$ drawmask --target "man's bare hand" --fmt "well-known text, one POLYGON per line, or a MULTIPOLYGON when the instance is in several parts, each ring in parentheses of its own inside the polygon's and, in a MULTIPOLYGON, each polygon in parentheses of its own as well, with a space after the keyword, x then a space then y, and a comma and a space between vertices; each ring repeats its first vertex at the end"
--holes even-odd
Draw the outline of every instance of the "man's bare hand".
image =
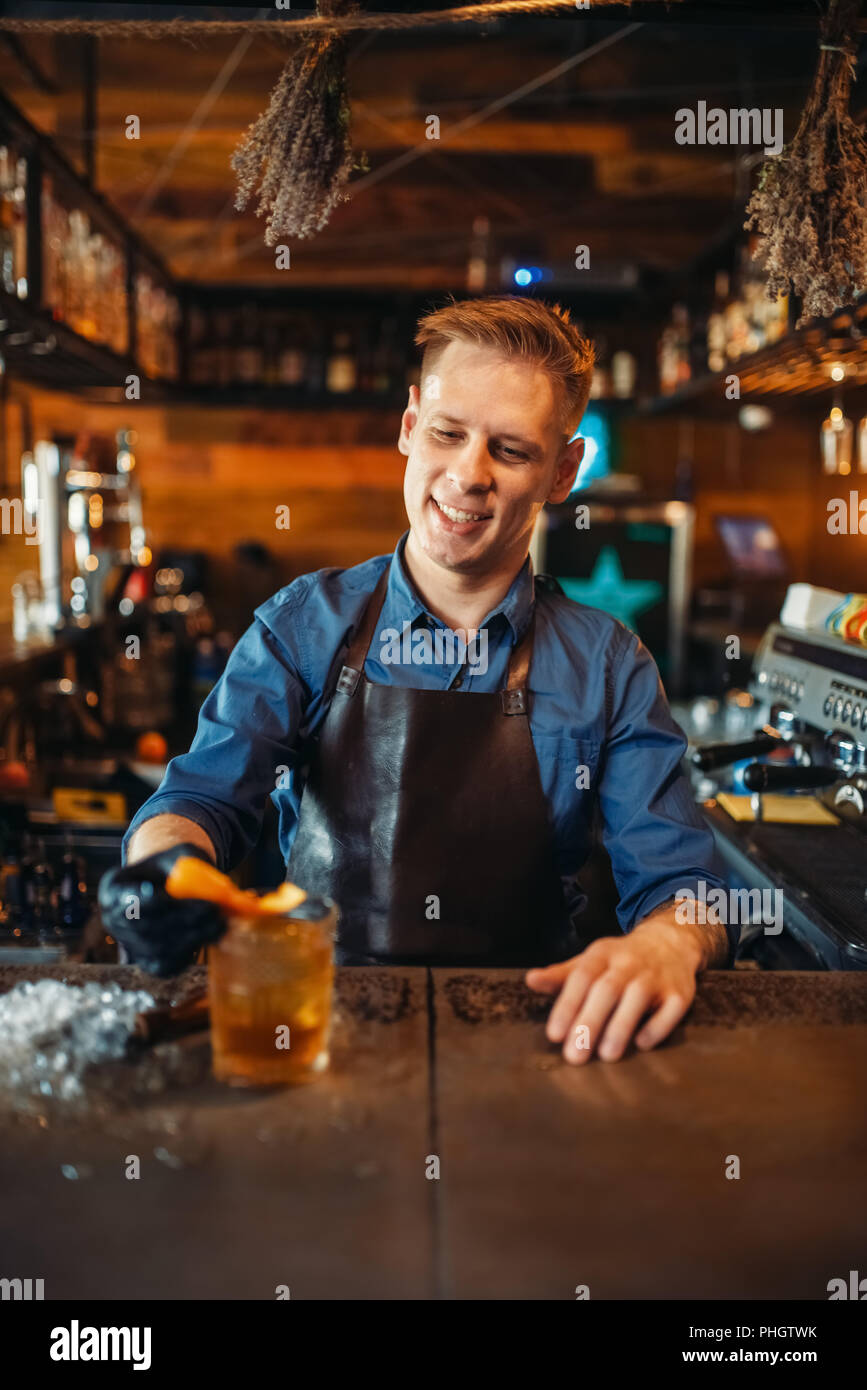
POLYGON ((667 1037, 685 1015, 694 1000, 698 971, 725 958, 726 939, 724 930, 710 940, 694 927, 676 923, 670 910, 646 919, 625 936, 598 939, 576 957, 549 967, 530 970, 525 977, 528 987, 538 992, 558 994, 547 1021, 546 1033, 551 1042, 562 1042, 564 1060, 580 1066, 595 1054, 604 1060, 620 1060, 632 1038, 640 1050, 652 1049, 667 1037))

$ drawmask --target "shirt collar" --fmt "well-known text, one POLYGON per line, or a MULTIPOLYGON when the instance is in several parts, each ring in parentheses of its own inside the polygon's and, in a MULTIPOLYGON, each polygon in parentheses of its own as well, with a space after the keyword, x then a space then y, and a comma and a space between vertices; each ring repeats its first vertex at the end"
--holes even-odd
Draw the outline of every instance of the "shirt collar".
MULTIPOLYGON (((515 642, 523 636, 532 615, 535 593, 532 563, 529 554, 500 604, 487 615, 480 626, 487 628, 499 614, 503 617, 511 629, 515 642)), ((403 620, 413 622, 422 615, 429 617, 433 625, 441 625, 439 620, 429 612, 414 587, 407 573, 403 558, 403 553, 409 532, 407 530, 398 542, 391 561, 386 600, 389 607, 402 615, 403 620)))

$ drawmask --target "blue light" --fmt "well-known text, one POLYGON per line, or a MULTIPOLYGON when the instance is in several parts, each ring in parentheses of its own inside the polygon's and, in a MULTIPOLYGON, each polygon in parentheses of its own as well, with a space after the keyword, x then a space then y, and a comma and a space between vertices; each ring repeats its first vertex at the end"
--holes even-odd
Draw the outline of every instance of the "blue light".
POLYGON ((523 267, 515 270, 514 275, 514 280, 516 284, 523 287, 529 285, 534 278, 530 269, 523 267))
POLYGON ((603 413, 592 404, 586 412, 574 437, 579 436, 585 440, 585 452, 571 496, 595 479, 606 476, 611 470, 611 443, 609 422, 603 413))
POLYGON ((537 283, 543 279, 543 273, 542 269, 536 266, 531 266, 529 269, 532 282, 537 283))

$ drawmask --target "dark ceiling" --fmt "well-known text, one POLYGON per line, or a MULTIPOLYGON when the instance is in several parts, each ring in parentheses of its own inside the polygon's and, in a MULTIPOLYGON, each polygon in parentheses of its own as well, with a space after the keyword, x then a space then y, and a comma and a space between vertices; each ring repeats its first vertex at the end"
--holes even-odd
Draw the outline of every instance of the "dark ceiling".
MULTIPOLYGON (((353 195, 319 236, 292 247, 293 283, 441 289, 464 286, 476 218, 489 221, 487 255, 493 268, 512 261, 549 266, 560 284, 575 281, 574 247, 587 243, 598 283, 627 284, 635 271, 677 273, 739 223, 759 153, 720 146, 679 146, 674 139, 676 109, 696 105, 782 107, 786 139, 792 136, 817 59, 814 2, 691 4, 640 4, 510 19, 402 33, 352 33, 347 44, 355 148, 366 152, 371 172, 355 176, 353 195), (425 140, 425 116, 440 117, 441 140, 425 140), (536 89, 515 99, 512 94, 537 78, 536 89)), ((229 156, 243 131, 265 105, 293 40, 275 35, 218 34, 220 18, 262 15, 290 18, 306 12, 294 4, 289 14, 267 7, 6 4, 5 16, 184 16, 213 18, 215 32, 184 39, 88 38, 51 32, 0 35, 0 89, 82 169, 91 139, 96 185, 181 278, 264 283, 277 273, 255 215, 235 212, 229 156), (140 119, 141 140, 125 139, 125 118, 140 119)), ((378 10, 420 9, 419 5, 367 5, 378 10)))

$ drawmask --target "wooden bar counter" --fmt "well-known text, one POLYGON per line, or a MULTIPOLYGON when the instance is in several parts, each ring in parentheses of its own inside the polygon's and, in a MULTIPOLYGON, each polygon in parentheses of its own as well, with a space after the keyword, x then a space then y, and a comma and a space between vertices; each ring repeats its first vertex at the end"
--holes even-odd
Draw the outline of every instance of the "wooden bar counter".
MULTIPOLYGON (((87 1120, 4 1116, 0 1160, 0 1247, 4 1276, 45 1279, 45 1299, 274 1299, 282 1285, 293 1299, 573 1299, 583 1286, 592 1298, 827 1299, 827 1281, 863 1267, 867 1233, 863 1188, 867 1159, 867 975, 819 973, 711 972, 702 978, 694 1009, 665 1047, 616 1062, 569 1067, 543 1035, 549 1003, 526 990, 520 970, 352 969, 339 971, 331 1069, 310 1086, 276 1091, 227 1089, 210 1078, 207 1033, 161 1046, 152 1061, 112 1063, 111 1082, 87 1120), (148 1091, 147 1066, 171 1079, 165 1089, 148 1091)), ((47 975, 79 984, 93 978, 149 989, 164 1002, 201 990, 205 971, 196 966, 175 981, 157 982, 128 966, 0 967, 0 990, 47 975)))

